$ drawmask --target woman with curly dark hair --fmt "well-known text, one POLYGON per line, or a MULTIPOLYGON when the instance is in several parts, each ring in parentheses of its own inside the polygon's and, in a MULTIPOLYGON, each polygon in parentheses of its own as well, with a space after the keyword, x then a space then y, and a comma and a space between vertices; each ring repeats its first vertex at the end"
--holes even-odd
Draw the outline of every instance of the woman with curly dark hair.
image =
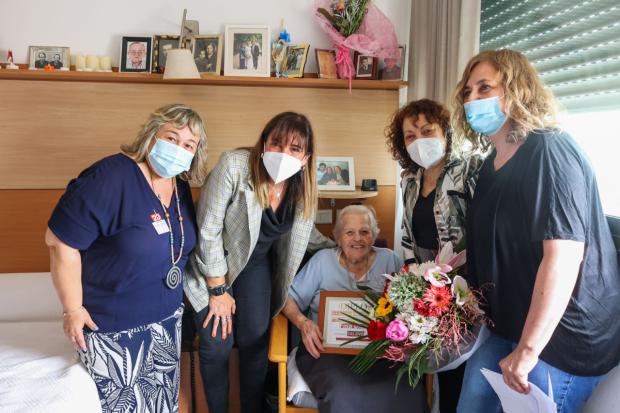
MULTIPOLYGON (((450 112, 442 105, 427 98, 411 102, 396 112, 390 124, 386 129, 387 144, 394 159, 398 161, 403 169, 401 184, 404 205, 403 212, 401 244, 406 264, 413 262, 420 263, 432 259, 445 244, 450 242, 455 250, 462 250, 465 238, 466 210, 467 202, 472 196, 479 167, 482 161, 479 155, 464 154, 455 142, 450 124, 450 112)), ((440 411, 445 412, 455 412, 463 374, 463 367, 456 370, 439 374, 440 389, 444 391, 440 398, 440 411)))

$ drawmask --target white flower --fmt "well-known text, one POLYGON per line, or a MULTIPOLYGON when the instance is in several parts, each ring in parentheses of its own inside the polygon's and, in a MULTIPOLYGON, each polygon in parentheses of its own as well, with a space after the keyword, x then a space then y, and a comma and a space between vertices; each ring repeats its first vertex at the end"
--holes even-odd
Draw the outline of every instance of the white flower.
POLYGON ((452 283, 447 273, 453 269, 449 265, 443 264, 436 265, 435 263, 432 263, 432 266, 425 270, 423 275, 424 279, 428 281, 432 285, 438 287, 442 287, 446 285, 452 283))
POLYGON ((453 297, 455 297, 455 301, 457 305, 462 306, 471 299, 471 292, 469 288, 466 280, 462 277, 458 275, 454 277, 451 289, 453 297))
POLYGON ((437 318, 433 317, 425 317, 416 313, 415 315, 410 315, 403 321, 406 321, 408 327, 411 331, 415 331, 426 334, 431 332, 437 324, 437 318))
POLYGON ((409 337, 412 343, 417 344, 424 343, 428 340, 429 336, 426 334, 422 332, 414 331, 409 337))

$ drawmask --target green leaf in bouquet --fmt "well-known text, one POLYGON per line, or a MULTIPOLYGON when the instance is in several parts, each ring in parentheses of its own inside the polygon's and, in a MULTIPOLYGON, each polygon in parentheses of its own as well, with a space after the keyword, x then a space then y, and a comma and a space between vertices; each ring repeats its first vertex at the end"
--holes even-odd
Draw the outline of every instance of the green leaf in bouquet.
MULTIPOLYGON (((409 359, 405 365, 401 369, 406 369, 408 377, 409 384, 411 387, 415 387, 426 370, 427 360, 426 354, 428 350, 428 345, 425 344, 418 347, 411 355, 409 359)), ((398 381, 396 385, 398 385, 398 381)))
POLYGON ((344 346, 353 342, 362 340, 368 338, 368 335, 365 335, 361 336, 355 337, 346 341, 339 346, 344 346))
POLYGON ((358 374, 364 374, 375 364, 377 360, 385 351, 389 345, 389 340, 382 340, 380 341, 374 341, 368 344, 349 364, 349 365, 354 372, 358 374))
POLYGON ((324 8, 318 8, 317 11, 319 13, 325 17, 335 28, 338 28, 338 22, 335 17, 324 8))
POLYGON ((365 308, 356 303, 352 302, 351 301, 349 308, 357 314, 366 319, 370 322, 371 319, 368 314, 368 309, 365 308))
POLYGON ((367 327, 369 323, 354 316, 349 314, 344 314, 341 319, 340 317, 338 320, 346 323, 355 325, 361 327, 367 327))

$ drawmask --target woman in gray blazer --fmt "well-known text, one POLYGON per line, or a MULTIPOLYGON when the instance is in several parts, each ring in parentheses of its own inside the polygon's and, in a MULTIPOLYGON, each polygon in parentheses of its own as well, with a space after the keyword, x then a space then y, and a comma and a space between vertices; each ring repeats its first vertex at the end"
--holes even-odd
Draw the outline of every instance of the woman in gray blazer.
POLYGON ((268 331, 270 319, 281 310, 285 302, 288 289, 306 250, 313 227, 313 214, 318 200, 314 167, 314 140, 311 125, 304 115, 285 111, 269 121, 254 147, 225 152, 203 186, 197 212, 199 235, 198 244, 190 258, 183 289, 196 312, 196 322, 200 336, 200 366, 210 413, 228 413, 228 362, 233 339, 239 350, 240 366, 241 412, 261 411, 263 402, 263 388, 267 369, 268 331))

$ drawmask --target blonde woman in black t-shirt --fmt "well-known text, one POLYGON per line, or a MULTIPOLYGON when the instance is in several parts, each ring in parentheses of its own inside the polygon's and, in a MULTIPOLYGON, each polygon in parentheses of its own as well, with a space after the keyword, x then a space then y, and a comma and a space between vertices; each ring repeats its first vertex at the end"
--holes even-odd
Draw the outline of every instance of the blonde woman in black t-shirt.
POLYGON ((486 368, 502 374, 505 383, 517 392, 528 394, 531 382, 547 394, 551 385, 558 412, 579 412, 596 386, 620 360, 620 322, 617 315, 620 310, 620 280, 615 249, 602 209, 592 168, 581 150, 567 133, 556 127, 553 95, 543 85, 535 69, 521 53, 512 50, 484 51, 470 60, 456 89, 455 127, 476 145, 486 142, 494 149, 482 165, 473 201, 468 211, 467 235, 469 268, 473 284, 486 285, 487 313, 492 322, 492 335, 468 362, 458 408, 462 412, 500 411, 500 401, 479 370, 486 368))

